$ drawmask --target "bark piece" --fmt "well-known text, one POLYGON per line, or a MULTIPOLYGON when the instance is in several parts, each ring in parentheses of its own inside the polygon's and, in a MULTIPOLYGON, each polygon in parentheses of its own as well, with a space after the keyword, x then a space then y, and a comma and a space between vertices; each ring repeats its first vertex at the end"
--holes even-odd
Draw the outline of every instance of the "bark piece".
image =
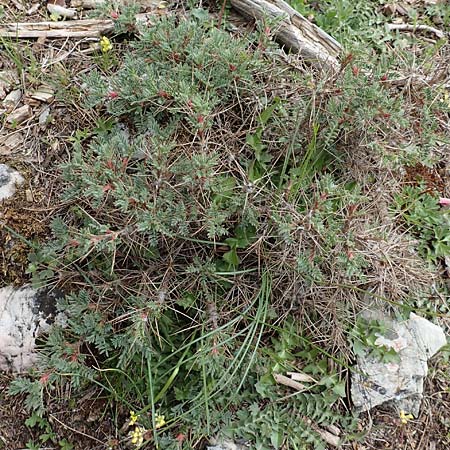
POLYGON ((45 86, 43 86, 36 91, 31 94, 30 97, 41 102, 43 102, 50 103, 54 98, 54 93, 52 89, 45 86))
POLYGON ((15 110, 9 114, 6 120, 8 124, 12 125, 15 124, 19 124, 23 122, 31 117, 32 113, 31 107, 29 105, 25 105, 15 110))
POLYGON ((18 132, 11 134, 0 138, 0 155, 9 155, 16 152, 21 145, 23 144, 24 138, 22 134, 18 132))
POLYGON ((232 6, 245 16, 260 20, 266 16, 279 20, 278 29, 275 35, 278 40, 291 50, 299 53, 308 61, 317 66, 337 70, 339 67, 338 57, 342 49, 340 44, 333 38, 320 28, 310 22, 303 16, 282 0, 231 0, 232 6))
POLYGON ((12 23, 0 24, 0 37, 32 38, 47 37, 52 38, 69 37, 97 37, 112 32, 114 28, 114 24, 112 20, 88 19, 84 20, 75 20, 59 22, 43 22, 21 23, 12 23))
POLYGON ((8 113, 10 111, 18 104, 22 97, 22 93, 20 89, 19 89, 11 91, 3 100, 3 106, 7 109, 8 113))
POLYGON ((0 100, 3 100, 11 89, 14 84, 16 79, 17 79, 17 73, 11 70, 2 70, 4 71, 0 71, 0 100))

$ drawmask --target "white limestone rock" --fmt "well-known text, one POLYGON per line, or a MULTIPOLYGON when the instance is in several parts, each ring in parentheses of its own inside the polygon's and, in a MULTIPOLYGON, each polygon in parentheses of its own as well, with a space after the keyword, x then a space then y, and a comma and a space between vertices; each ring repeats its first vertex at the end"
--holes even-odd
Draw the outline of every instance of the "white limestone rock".
POLYGON ((0 289, 0 371, 20 373, 32 368, 36 361, 35 346, 36 338, 48 329, 55 320, 57 295, 49 293, 43 290, 38 291, 28 286, 21 287, 23 288, 5 287, 0 289))
POLYGON ((423 318, 411 312, 409 320, 401 322, 394 321, 389 318, 382 319, 389 330, 388 336, 379 336, 376 342, 377 345, 395 349, 398 356, 398 361, 386 363, 381 362, 378 358, 368 355, 357 358, 357 365, 352 374, 351 394, 354 405, 358 412, 366 411, 376 406, 387 403, 399 410, 403 410, 417 417, 419 413, 423 392, 424 380, 428 372, 427 360, 437 353, 446 343, 446 336, 440 327, 423 318))
POLYGON ((20 173, 12 169, 8 166, 4 164, 0 164, 0 201, 13 196, 16 191, 16 186, 21 185, 24 181, 24 179, 20 173))
POLYGON ((207 450, 248 450, 246 449, 250 448, 243 444, 239 444, 227 439, 223 440, 217 440, 213 439, 212 441, 213 445, 207 447, 207 450))

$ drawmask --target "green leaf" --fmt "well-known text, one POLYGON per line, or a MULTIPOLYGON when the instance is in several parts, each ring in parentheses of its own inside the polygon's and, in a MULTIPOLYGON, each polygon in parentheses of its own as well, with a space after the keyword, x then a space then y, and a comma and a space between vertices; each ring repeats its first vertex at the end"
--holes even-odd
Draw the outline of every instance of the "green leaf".
POLYGON ((258 154, 262 151, 264 147, 261 141, 261 137, 262 131, 259 127, 255 134, 247 134, 246 141, 247 144, 258 154))
POLYGON ((364 356, 366 352, 366 347, 363 343, 363 342, 358 339, 355 339, 353 342, 353 352, 354 352, 356 356, 364 356))
POLYGON ((275 97, 275 98, 272 105, 268 107, 260 114, 259 118, 260 124, 265 125, 273 114, 275 110, 279 105, 281 103, 281 99, 279 97, 275 97))
POLYGON ((346 386, 345 381, 341 381, 335 385, 332 389, 333 392, 343 398, 346 397, 346 386))
POLYGON ((236 251, 236 248, 233 247, 230 251, 226 252, 223 256, 223 259, 227 262, 233 266, 238 266, 239 262, 239 258, 236 251))
POLYGON ((36 414, 32 414, 30 417, 25 420, 25 425, 31 428, 35 426, 40 420, 43 420, 36 414))
POLYGON ((281 447, 283 443, 284 437, 283 433, 281 431, 275 430, 271 432, 270 438, 272 446, 276 448, 276 449, 281 447))

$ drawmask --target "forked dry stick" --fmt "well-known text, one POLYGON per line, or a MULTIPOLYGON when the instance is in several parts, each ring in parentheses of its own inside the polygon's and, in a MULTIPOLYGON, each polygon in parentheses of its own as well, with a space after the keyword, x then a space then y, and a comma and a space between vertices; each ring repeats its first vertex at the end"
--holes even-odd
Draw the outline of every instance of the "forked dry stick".
POLYGON ((291 50, 300 54, 309 62, 314 65, 323 68, 335 70, 339 70, 339 66, 338 58, 342 49, 341 45, 332 37, 323 30, 311 22, 282 0, 231 0, 231 5, 238 11, 245 16, 260 20, 269 17, 278 21, 278 26, 275 32, 275 38, 291 50))

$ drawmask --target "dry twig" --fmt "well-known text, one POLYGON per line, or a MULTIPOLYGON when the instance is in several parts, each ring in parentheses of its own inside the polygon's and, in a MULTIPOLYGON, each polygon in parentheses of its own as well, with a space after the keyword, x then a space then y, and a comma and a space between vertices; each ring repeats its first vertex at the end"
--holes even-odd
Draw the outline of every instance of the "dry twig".
POLYGON ((435 34, 437 38, 441 39, 445 37, 445 33, 433 27, 425 25, 398 24, 388 24, 387 26, 390 32, 396 30, 401 31, 413 31, 411 32, 420 31, 426 31, 435 34))
POLYGON ((0 37, 23 38, 33 38, 46 37, 50 38, 95 37, 110 33, 114 28, 114 24, 112 20, 86 19, 88 20, 77 20, 57 22, 41 22, 19 23, 10 23, 0 24, 0 37))

